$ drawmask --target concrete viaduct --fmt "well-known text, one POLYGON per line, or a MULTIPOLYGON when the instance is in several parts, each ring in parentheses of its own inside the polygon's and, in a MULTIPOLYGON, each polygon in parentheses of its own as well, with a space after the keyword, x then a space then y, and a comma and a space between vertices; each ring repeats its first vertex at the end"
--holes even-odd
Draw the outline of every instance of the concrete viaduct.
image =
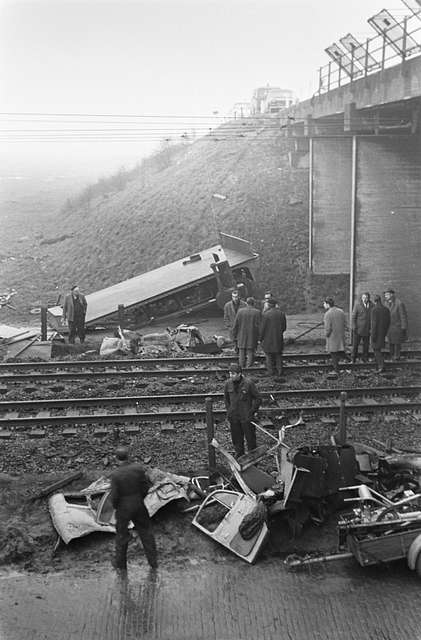
POLYGON ((382 293, 387 286, 392 286, 407 306, 410 324, 409 333, 411 337, 421 337, 421 112, 421 55, 358 79, 297 104, 284 113, 288 120, 287 135, 292 137, 296 154, 309 153, 309 268, 315 274, 349 274, 349 297, 350 309, 355 298, 365 291, 382 293))

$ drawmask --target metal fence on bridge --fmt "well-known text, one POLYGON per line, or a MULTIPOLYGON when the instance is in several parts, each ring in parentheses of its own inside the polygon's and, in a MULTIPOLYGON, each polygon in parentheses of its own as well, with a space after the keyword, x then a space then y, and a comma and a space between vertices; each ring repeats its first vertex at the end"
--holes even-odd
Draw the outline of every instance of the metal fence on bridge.
POLYGON ((356 80, 398 64, 408 59, 421 54, 421 0, 404 0, 405 4, 411 11, 411 15, 405 17, 401 20, 396 19, 385 8, 367 21, 377 34, 364 42, 360 42, 350 33, 340 39, 340 45, 335 43, 325 49, 331 59, 329 63, 319 69, 319 87, 316 94, 320 95, 338 87, 351 83, 356 80))

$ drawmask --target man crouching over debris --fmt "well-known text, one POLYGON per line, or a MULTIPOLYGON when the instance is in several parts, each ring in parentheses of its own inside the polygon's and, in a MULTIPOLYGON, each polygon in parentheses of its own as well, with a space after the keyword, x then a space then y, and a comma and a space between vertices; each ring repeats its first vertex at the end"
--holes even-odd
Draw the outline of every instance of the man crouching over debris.
POLYGON ((151 485, 144 469, 139 463, 129 463, 129 453, 127 447, 118 447, 115 452, 119 468, 112 472, 110 477, 111 483, 111 501, 116 513, 116 535, 114 568, 124 573, 127 573, 127 552, 129 537, 128 525, 131 520, 135 529, 142 542, 148 562, 152 569, 157 569, 157 551, 150 518, 144 503, 144 499, 151 485))
POLYGON ((256 431, 251 422, 255 413, 258 409, 261 403, 261 397, 253 381, 248 378, 243 376, 241 367, 238 364, 234 363, 229 366, 229 372, 230 378, 226 381, 224 391, 224 396, 227 415, 230 425, 232 442, 235 449, 237 458, 244 455, 244 438, 246 439, 248 452, 256 448, 256 431))

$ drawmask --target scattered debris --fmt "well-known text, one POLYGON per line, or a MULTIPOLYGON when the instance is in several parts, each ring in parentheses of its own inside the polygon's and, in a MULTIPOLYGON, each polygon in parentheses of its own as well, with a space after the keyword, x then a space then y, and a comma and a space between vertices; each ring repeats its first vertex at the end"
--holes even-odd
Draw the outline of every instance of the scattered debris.
MULTIPOLYGON (((77 493, 56 493, 49 500, 49 510, 55 528, 62 539, 67 544, 73 539, 87 535, 93 532, 108 532, 115 533, 115 516, 110 497, 110 478, 102 477, 77 493)), ((144 501, 150 516, 154 515, 164 505, 174 500, 184 500, 188 502, 190 498, 191 484, 190 478, 166 472, 154 468, 148 470, 148 476, 153 484, 144 501)))
POLYGON ((8 291, 0 293, 0 308, 5 307, 9 308, 13 310, 17 310, 14 306, 10 304, 12 297, 16 295, 18 292, 14 289, 9 289, 8 291))
POLYGON ((238 491, 216 490, 209 495, 203 502, 193 520, 193 525, 249 563, 253 563, 256 559, 259 552, 268 538, 269 532, 265 519, 256 514, 257 503, 255 499, 238 491))
POLYGON ((129 354, 136 355, 139 351, 141 336, 135 332, 122 329, 118 327, 115 333, 115 337, 104 337, 101 344, 99 354, 104 357, 108 357, 117 353, 129 354))
POLYGON ((384 563, 406 557, 410 568, 416 571, 421 578, 421 494, 410 492, 402 499, 394 502, 367 486, 363 484, 349 488, 357 491, 357 498, 345 498, 346 501, 354 501, 358 504, 351 514, 345 515, 338 521, 339 547, 345 547, 357 559, 358 563, 362 566, 384 563))
POLYGON ((7 325, 0 325, 0 343, 11 344, 18 341, 31 338, 39 334, 39 329, 29 328, 14 327, 7 325))
POLYGON ((37 337, 28 340, 24 340, 9 346, 6 357, 6 361, 17 360, 42 360, 47 361, 51 359, 52 351, 52 341, 40 341, 38 335, 37 337))
POLYGON ((38 493, 31 497, 31 501, 43 498, 81 477, 82 473, 81 471, 77 471, 72 473, 53 483, 47 486, 40 491, 38 493))
POLYGON ((73 234, 62 234, 62 235, 51 238, 45 238, 41 240, 40 241, 39 245, 50 245, 58 243, 73 237, 73 234))

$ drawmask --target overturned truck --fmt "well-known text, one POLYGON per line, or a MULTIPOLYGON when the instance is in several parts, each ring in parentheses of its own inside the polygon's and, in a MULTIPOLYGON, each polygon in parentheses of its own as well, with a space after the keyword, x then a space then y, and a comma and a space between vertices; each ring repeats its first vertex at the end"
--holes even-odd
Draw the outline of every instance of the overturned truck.
MULTIPOLYGON (((248 241, 221 233, 220 243, 202 251, 85 296, 87 301, 86 327, 90 328, 119 323, 123 312, 125 324, 137 328, 148 324, 155 320, 162 320, 199 309, 215 303, 221 308, 230 297, 230 293, 235 286, 242 288, 245 295, 256 295, 254 278, 250 266, 259 258, 248 241)), ((48 322, 53 329, 61 332, 65 331, 62 319, 62 307, 58 305, 48 309, 48 322)))

